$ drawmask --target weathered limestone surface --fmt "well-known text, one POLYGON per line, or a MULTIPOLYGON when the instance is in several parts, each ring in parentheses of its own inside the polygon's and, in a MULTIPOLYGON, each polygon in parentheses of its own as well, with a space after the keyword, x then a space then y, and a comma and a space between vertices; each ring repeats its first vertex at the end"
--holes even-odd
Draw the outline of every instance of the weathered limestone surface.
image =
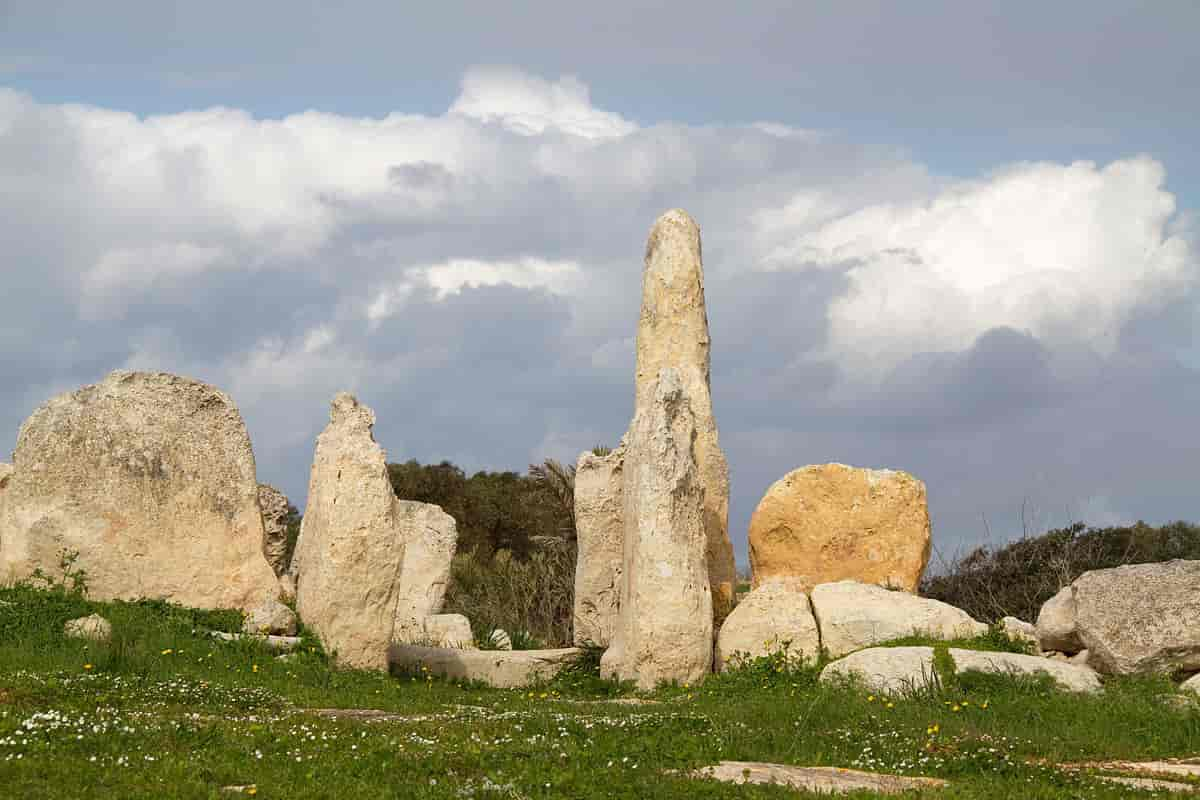
MULTIPOLYGON (((853 677, 870 690, 892 695, 903 695, 937 684, 933 647, 877 647, 858 651, 830 664, 822 671, 821 680, 826 682, 853 677)), ((950 648, 948 652, 954 663, 955 675, 973 671, 995 674, 1020 675, 1048 674, 1063 691, 1093 693, 1101 690, 1100 678, 1092 669, 1033 656, 1010 653, 987 652, 950 648)))
POLYGON ((997 674, 1026 675, 1046 674, 1050 676, 1063 691, 1090 693, 1099 692, 1102 688, 1098 674, 1089 667, 1056 661, 1036 656, 1015 653, 974 651, 955 648, 949 648, 949 653, 955 664, 956 674, 973 671, 997 674))
POLYGON ((253 453, 243 420, 232 400, 219 390, 195 380, 170 374, 116 371, 99 383, 53 398, 38 408, 20 428, 12 471, 0 496, 0 581, 28 576, 36 567, 57 575, 60 551, 78 552, 76 567, 86 571, 90 596, 97 599, 153 597, 196 607, 251 607, 278 594, 278 583, 262 552, 263 533, 253 453))
POLYGON ((297 610, 303 622, 318 635, 327 649, 336 652, 339 664, 360 668, 385 669, 394 625, 404 544, 394 492, 387 473, 385 452, 373 439, 374 412, 351 395, 342 392, 332 401, 329 426, 318 436, 310 478, 308 500, 298 544, 297 610))
POLYGON ((457 543, 456 521, 439 506, 415 501, 396 500, 397 521, 404 539, 404 553, 399 583, 393 638, 397 641, 415 641, 426 618, 441 611, 457 543))
POLYGON ((987 625, 976 621, 963 611, 946 603, 855 581, 842 581, 816 586, 810 595, 813 611, 820 629, 822 645, 832 658, 890 640, 912 635, 923 634, 942 639, 977 636, 987 632, 987 625))
POLYGON ((861 682, 865 688, 880 693, 894 695, 904 695, 938 683, 933 661, 933 648, 924 646, 910 647, 879 647, 860 650, 829 664, 822 671, 819 679, 823 682, 834 682, 852 678, 861 682))
POLYGON ((1189 692, 1193 694, 1200 695, 1200 673, 1198 673, 1185 680, 1179 687, 1182 692, 1189 692))
POLYGON ((667 679, 694 683, 712 670, 712 597, 708 580, 708 537, 705 525, 704 491, 696 451, 699 434, 688 394, 679 373, 670 367, 662 369, 652 401, 635 416, 628 439, 623 485, 624 551, 620 615, 612 644, 601 660, 602 675, 635 681, 640 688, 649 689, 667 679))
POLYGON ((243 630, 248 634, 294 636, 297 632, 298 626, 298 620, 294 612, 287 606, 275 600, 268 600, 252 609, 248 612, 244 621, 243 630))
POLYGON ((88 616, 69 620, 64 625, 64 634, 69 637, 80 638, 101 642, 111 640, 112 626, 108 620, 99 614, 93 614, 88 616))
POLYGON ((619 594, 623 563, 623 515, 622 490, 625 449, 623 444, 604 457, 586 451, 578 459, 575 479, 574 500, 578 550, 576 566, 573 623, 575 645, 607 646, 611 643, 619 612, 619 594))
POLYGON ((1073 586, 1066 586, 1042 605, 1036 623, 1036 632, 1040 647, 1046 651, 1058 651, 1066 653, 1075 653, 1083 648, 1077 631, 1074 591, 1073 586))
POLYGON ((1032 624, 1011 616, 1006 616, 1000 620, 1000 627, 1011 640, 1031 645, 1035 654, 1042 654, 1037 634, 1036 627, 1032 624))
MULTIPOLYGON (((414 638, 411 642, 434 647, 460 649, 476 649, 469 619, 461 614, 437 614, 426 617, 423 621, 422 635, 414 638)), ((399 639, 399 643, 411 643, 399 639)))
POLYGON ((0 463, 0 580, 4 575, 3 559, 4 541, 4 537, 5 533, 3 527, 5 516, 3 505, 5 501, 5 490, 14 471, 12 464, 0 463))
POLYGON ((741 601, 724 621, 717 638, 714 662, 717 671, 723 671, 729 664, 735 653, 744 653, 749 659, 772 654, 788 642, 788 653, 814 663, 820 655, 820 635, 806 594, 796 591, 786 584, 770 582, 754 590, 741 601))
POLYGON ((749 553, 754 587, 770 580, 790 580, 799 591, 810 591, 815 585, 850 579, 915 593, 928 560, 931 546, 931 526, 924 483, 906 472, 855 468, 841 464, 811 465, 792 471, 770 487, 752 515, 749 530, 749 553))
POLYGON ((1160 563, 1128 565, 1085 573, 1072 584, 1077 628, 1080 640, 1089 652, 1088 663, 1104 673, 1117 674, 1168 673, 1175 670, 1200 670, 1200 561, 1178 559, 1160 563))
POLYGON ((702 768, 691 773, 692 777, 709 779, 738 784, 762 784, 786 786, 804 792, 825 795, 867 791, 875 794, 896 795, 926 788, 939 788, 948 785, 945 780, 933 778, 890 775, 829 766, 811 767, 756 762, 722 761, 716 765, 702 768))
POLYGON ((719 621, 731 610, 736 577, 735 562, 728 526, 729 479, 727 462, 719 444, 710 391, 710 342, 704 288, 700 227, 685 211, 674 209, 661 215, 652 228, 646 245, 642 303, 636 342, 635 417, 656 402, 657 384, 662 369, 675 369, 695 419, 696 433, 695 453, 699 468, 699 481, 704 490, 704 524, 707 538, 706 555, 714 614, 719 621))
POLYGON ((575 648, 515 651, 509 650, 469 650, 400 644, 393 644, 388 651, 391 669, 411 672, 425 667, 430 673, 452 679, 480 681, 498 688, 516 688, 551 679, 559 672, 577 660, 583 651, 575 648))
POLYGON ((287 497, 276 488, 266 484, 258 484, 258 499, 263 521, 264 535, 262 546, 264 556, 278 578, 287 572, 287 521, 290 505, 287 497))

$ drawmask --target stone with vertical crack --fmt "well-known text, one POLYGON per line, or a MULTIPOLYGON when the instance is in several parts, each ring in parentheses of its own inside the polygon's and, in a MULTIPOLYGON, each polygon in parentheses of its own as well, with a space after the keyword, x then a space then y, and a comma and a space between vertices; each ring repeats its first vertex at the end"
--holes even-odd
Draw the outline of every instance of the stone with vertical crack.
POLYGON ((705 523, 705 493, 697 451, 700 431, 684 381, 676 370, 667 366, 659 373, 654 394, 635 416, 629 435, 623 471, 624 536, 621 604, 613 641, 601 660, 601 673, 606 677, 635 681, 639 688, 649 689, 664 681, 696 682, 712 671, 712 603, 707 555, 709 538, 705 523))

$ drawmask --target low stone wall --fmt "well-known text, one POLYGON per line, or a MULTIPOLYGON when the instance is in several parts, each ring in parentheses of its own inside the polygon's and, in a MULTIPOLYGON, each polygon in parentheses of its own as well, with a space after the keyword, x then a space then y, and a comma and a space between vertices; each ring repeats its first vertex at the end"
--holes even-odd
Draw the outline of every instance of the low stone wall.
POLYGON ((429 647, 393 643, 388 650, 388 661, 390 669, 411 672, 424 667, 437 676, 483 682, 497 688, 516 688, 526 686, 539 680, 549 680, 564 668, 578 659, 582 652, 579 648, 568 648, 541 650, 495 651, 429 647))

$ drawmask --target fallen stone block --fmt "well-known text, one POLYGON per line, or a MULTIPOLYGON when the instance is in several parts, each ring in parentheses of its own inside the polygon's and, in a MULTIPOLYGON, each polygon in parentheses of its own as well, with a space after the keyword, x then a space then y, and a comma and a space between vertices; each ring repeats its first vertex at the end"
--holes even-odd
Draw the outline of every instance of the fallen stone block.
MULTIPOLYGON (((819 677, 824 683, 851 677, 861 682, 866 689, 882 694, 904 695, 939 686, 940 680, 934 666, 934 652, 932 647, 876 647, 856 652, 826 666, 819 677)), ((950 648, 948 652, 953 661, 956 676, 971 672, 1018 676, 1049 675, 1062 691, 1089 693, 1098 692, 1102 689, 1098 674, 1089 668, 1029 655, 950 648)))
POLYGON ((453 649, 401 644, 394 644, 387 650, 390 670, 413 673, 425 669, 431 674, 451 679, 483 682, 497 688, 518 688, 540 681, 549 680, 580 657, 583 651, 578 648, 506 651, 453 649))
POLYGON ((271 649, 283 652, 290 651, 301 645, 301 637, 231 633, 219 631, 211 631, 210 635, 214 638, 226 641, 239 641, 245 639, 259 642, 271 649))

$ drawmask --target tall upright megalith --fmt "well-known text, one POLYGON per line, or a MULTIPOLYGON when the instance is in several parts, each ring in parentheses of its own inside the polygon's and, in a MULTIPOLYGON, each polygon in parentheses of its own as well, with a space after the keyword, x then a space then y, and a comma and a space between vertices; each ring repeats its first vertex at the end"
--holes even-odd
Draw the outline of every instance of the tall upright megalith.
POLYGON ((719 443, 710 390, 710 342, 704 287, 701 239, 699 226, 684 210, 673 209, 660 216, 651 230, 646 246, 641 309, 636 342, 635 417, 655 403, 659 375, 664 368, 674 368, 695 420, 696 430, 695 450, 704 497, 704 527, 706 535, 706 557, 714 614, 722 620, 732 607, 736 575, 734 555, 728 529, 729 477, 727 462, 719 443))
POLYGON ((611 644, 601 659, 602 676, 635 681, 640 689, 651 689, 663 681, 696 682, 711 671, 713 651, 712 595, 709 584, 708 535, 705 525, 705 494, 697 451, 700 442, 699 427, 683 378, 673 367, 661 369, 646 406, 635 416, 628 435, 623 471, 623 564, 619 610, 611 644))
POLYGON ((28 576, 35 568, 56 575, 61 552, 78 555, 74 566, 85 571, 89 595, 97 599, 162 598, 190 606, 251 608, 278 595, 279 585, 262 552, 263 531, 254 458, 245 425, 233 401, 224 393, 197 380, 165 373, 115 371, 99 383, 52 398, 33 413, 20 428, 12 468, 0 496, 0 581, 28 576))
POLYGON ((705 554, 713 615, 719 624, 732 607, 736 577, 734 555, 728 531, 729 480, 727 462, 720 447, 710 391, 710 344, 703 281, 703 268, 699 227, 686 212, 676 209, 664 213, 651 229, 645 253, 642 302, 638 328, 634 421, 620 448, 602 459, 585 454, 580 458, 576 480, 576 522, 580 547, 575 586, 575 639, 607 645, 616 613, 611 580, 629 564, 612 560, 630 526, 623 513, 627 500, 621 497, 622 486, 632 478, 624 462, 631 454, 637 418, 655 404, 659 374, 666 368, 673 369, 696 425, 695 455, 703 500, 705 554))
POLYGON ((305 625, 313 629, 327 649, 336 651, 338 663, 355 668, 387 669, 387 651, 393 632, 404 549, 404 536, 399 523, 397 503, 387 471, 385 451, 373 440, 374 412, 348 393, 339 393, 331 403, 330 422, 318 438, 311 470, 307 506, 302 520, 295 558, 299 567, 296 590, 298 612, 305 625))
POLYGON ((576 637, 582 624, 605 635, 605 622, 611 620, 611 641, 602 661, 602 675, 634 680, 645 689, 663 680, 692 681, 711 671, 714 619, 724 619, 732 605, 736 569, 728 529, 729 468, 719 445, 710 392, 710 345, 704 291, 700 231, 689 215, 678 209, 663 213, 650 231, 645 254, 642 301, 637 337, 634 417, 619 449, 603 459, 581 457, 577 473, 576 516, 581 559, 576 576, 576 637), (608 580, 615 577, 618 592, 615 612, 607 590, 608 580))

